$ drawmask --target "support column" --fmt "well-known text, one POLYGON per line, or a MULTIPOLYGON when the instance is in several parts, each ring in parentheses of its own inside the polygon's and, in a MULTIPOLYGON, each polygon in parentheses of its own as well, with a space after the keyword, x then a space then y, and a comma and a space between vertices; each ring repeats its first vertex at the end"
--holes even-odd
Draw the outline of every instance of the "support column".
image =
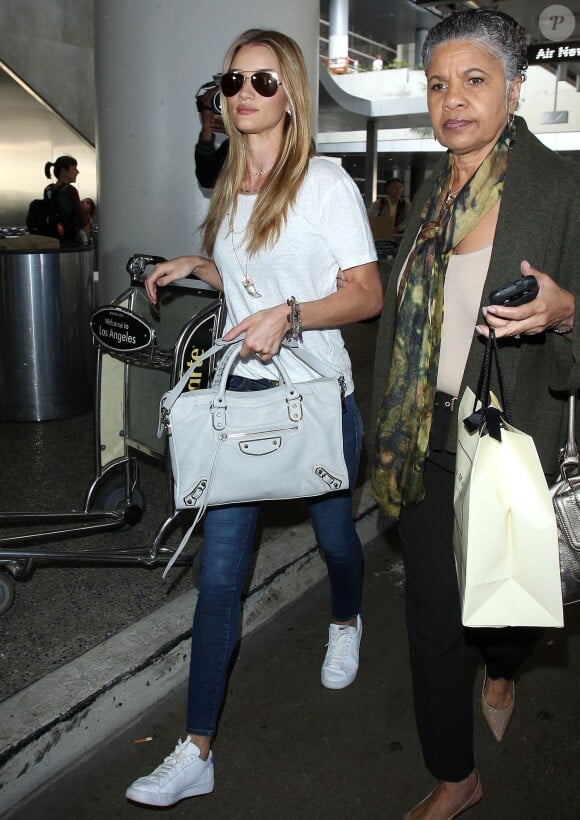
POLYGON ((368 208, 377 197, 378 158, 377 154, 378 140, 378 128, 376 119, 367 119, 366 138, 365 171, 364 199, 368 208))
POLYGON ((329 50, 328 55, 330 61, 347 58, 348 56, 348 32, 349 10, 349 0, 330 0, 329 13, 329 50))
POLYGON ((95 4, 95 41, 99 223, 99 260, 102 302, 109 302, 129 285, 125 262, 135 251, 169 257, 197 252, 201 246, 197 228, 206 213, 207 203, 194 176, 194 148, 201 126, 195 104, 195 91, 221 69, 226 48, 239 33, 251 27, 271 27, 295 38, 304 52, 317 111, 319 3, 302 0, 284 4, 265 4, 260 0, 244 0, 227 6, 227 15, 221 5, 184 0, 101 0, 95 4))
POLYGON ((422 65, 422 51, 424 43, 428 33, 428 29, 417 29, 415 33, 415 66, 422 65))

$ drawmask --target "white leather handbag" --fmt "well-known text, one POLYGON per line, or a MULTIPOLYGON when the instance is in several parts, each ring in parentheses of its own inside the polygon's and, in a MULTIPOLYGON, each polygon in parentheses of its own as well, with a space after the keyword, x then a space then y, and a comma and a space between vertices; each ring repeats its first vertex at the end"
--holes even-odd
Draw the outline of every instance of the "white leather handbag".
POLYGON ((174 483, 175 509, 196 509, 198 513, 192 527, 167 567, 168 571, 207 507, 215 505, 320 496, 325 493, 348 489, 348 474, 343 451, 342 422, 342 404, 344 380, 334 369, 303 349, 285 345, 272 359, 280 377, 279 385, 265 390, 242 392, 227 390, 227 381, 241 347, 241 341, 229 343, 218 340, 217 344, 196 360, 175 386, 162 396, 160 412, 160 433, 167 432, 174 483), (193 371, 206 359, 224 350, 211 388, 184 392, 193 371), (312 380, 293 384, 282 361, 284 355, 294 355, 318 374, 312 380))

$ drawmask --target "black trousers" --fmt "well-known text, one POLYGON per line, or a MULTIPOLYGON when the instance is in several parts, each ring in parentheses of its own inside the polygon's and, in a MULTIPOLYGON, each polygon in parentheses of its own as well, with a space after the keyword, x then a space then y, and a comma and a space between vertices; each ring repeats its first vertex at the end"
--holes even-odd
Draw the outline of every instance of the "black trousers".
POLYGON ((490 678, 513 678, 522 660, 530 654, 541 630, 522 628, 488 629, 465 629, 461 623, 459 595, 453 549, 453 512, 454 456, 444 452, 427 459, 424 476, 425 499, 415 507, 402 509, 399 526, 406 576, 406 616, 416 721, 426 766, 437 779, 457 782, 467 777, 474 767, 473 730, 472 654, 470 644, 478 645, 490 678))

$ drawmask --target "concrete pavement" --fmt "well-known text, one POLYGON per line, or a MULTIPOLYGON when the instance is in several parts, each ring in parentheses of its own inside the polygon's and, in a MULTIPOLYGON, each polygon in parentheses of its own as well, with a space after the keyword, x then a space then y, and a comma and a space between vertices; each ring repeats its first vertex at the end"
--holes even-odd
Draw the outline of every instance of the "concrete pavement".
MULTIPOLYGON (((351 820, 355 818, 395 820, 432 788, 434 782, 422 765, 412 711, 403 610, 403 581, 396 538, 379 534, 367 545, 364 590, 364 628, 359 676, 350 688, 340 691, 325 690, 318 680, 328 621, 328 589, 324 580, 241 643, 215 743, 216 785, 213 795, 190 799, 166 810, 147 809, 127 802, 123 794, 130 781, 155 767, 184 734, 185 686, 180 686, 128 728, 98 746, 92 754, 33 800, 8 817, 12 820, 107 820, 112 817, 137 820, 159 810, 172 819, 201 816, 211 820, 292 820, 351 820), (152 742, 134 743, 142 737, 153 737, 152 742)), ((518 680, 515 715, 501 745, 492 738, 477 709, 483 671, 474 665, 475 755, 485 791, 484 801, 469 814, 475 820, 576 820, 580 817, 578 716, 580 704, 580 610, 568 608, 566 629, 546 632, 532 660, 518 680)))

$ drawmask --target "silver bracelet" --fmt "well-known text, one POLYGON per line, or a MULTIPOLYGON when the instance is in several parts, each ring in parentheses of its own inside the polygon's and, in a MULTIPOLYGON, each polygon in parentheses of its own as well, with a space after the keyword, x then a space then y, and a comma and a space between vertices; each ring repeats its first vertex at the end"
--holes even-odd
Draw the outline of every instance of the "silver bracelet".
POLYGON ((571 326, 563 330, 561 330, 554 328, 551 330, 555 333, 559 335, 567 335, 573 332, 574 328, 574 325, 571 325, 571 326))

